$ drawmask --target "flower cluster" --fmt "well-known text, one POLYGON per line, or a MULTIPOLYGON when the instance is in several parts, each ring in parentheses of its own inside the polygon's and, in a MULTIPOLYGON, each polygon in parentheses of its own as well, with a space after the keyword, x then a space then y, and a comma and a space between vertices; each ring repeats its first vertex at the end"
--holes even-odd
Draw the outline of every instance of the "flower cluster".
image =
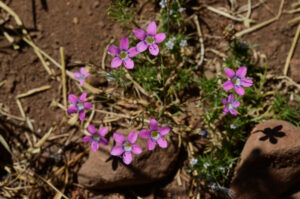
MULTIPOLYGON (((226 68, 225 71, 226 75, 231 79, 227 80, 223 85, 223 89, 226 90, 230 90, 234 88, 237 94, 241 96, 245 95, 245 91, 243 87, 249 87, 253 85, 253 83, 252 79, 246 78, 245 77, 247 73, 247 67, 245 66, 240 66, 242 67, 238 68, 236 72, 230 68, 226 68)), ((235 96, 231 93, 226 101, 223 97, 222 102, 224 106, 223 113, 226 114, 229 112, 233 115, 236 116, 238 111, 234 110, 239 107, 240 103, 239 101, 235 100, 235 96)))
MULTIPOLYGON (((158 44, 164 41, 166 37, 166 33, 157 33, 157 27, 155 22, 151 22, 148 26, 146 31, 142 29, 138 29, 134 30, 134 34, 140 41, 136 47, 129 48, 129 41, 127 37, 124 37, 120 40, 119 47, 112 45, 108 47, 108 53, 116 57, 111 62, 111 68, 117 68, 123 64, 128 69, 134 69, 134 61, 131 59, 149 48, 149 53, 155 56, 159 55, 159 49, 158 44)), ((167 148, 168 144, 166 139, 164 137, 170 132, 170 128, 166 126, 158 128, 158 123, 155 119, 151 119, 150 124, 150 129, 144 129, 139 132, 131 132, 126 139, 123 135, 117 132, 112 135, 117 145, 112 148, 110 152, 112 156, 118 156, 122 157, 124 163, 128 165, 132 162, 132 154, 139 154, 143 151, 141 147, 135 143, 139 137, 146 139, 148 139, 147 144, 148 150, 153 150, 157 144, 162 148, 167 148)), ((92 108, 92 104, 90 102, 86 102, 87 93, 83 92, 79 98, 73 94, 69 94, 68 98, 71 104, 67 110, 68 115, 77 113, 80 121, 84 121, 86 112, 92 108)), ((108 132, 108 128, 104 126, 97 130, 94 125, 90 124, 87 129, 90 134, 83 137, 82 141, 91 143, 91 147, 92 151, 97 151, 100 145, 108 146, 108 141, 105 137, 108 132)), ((79 81, 81 86, 83 86, 86 79, 90 74, 86 72, 84 67, 82 67, 79 72, 74 72, 73 74, 75 79, 79 81)))
POLYGON ((146 51, 148 48, 151 55, 156 56, 159 54, 159 48, 157 44, 158 44, 164 41, 166 37, 166 33, 157 33, 157 26, 155 22, 151 22, 147 27, 147 31, 146 31, 142 29, 135 29, 134 32, 135 37, 140 40, 136 47, 133 47, 129 48, 129 41, 127 37, 123 37, 120 41, 120 48, 114 45, 109 46, 108 51, 108 53, 116 57, 111 61, 111 67, 113 68, 117 68, 123 63, 124 67, 128 69, 133 69, 134 67, 134 62, 131 58, 135 57, 136 56, 140 53, 146 51))

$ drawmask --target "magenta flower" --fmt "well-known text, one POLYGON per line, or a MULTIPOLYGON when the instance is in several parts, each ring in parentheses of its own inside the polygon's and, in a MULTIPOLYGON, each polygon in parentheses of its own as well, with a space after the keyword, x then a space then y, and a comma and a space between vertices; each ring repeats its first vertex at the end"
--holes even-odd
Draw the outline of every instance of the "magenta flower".
POLYGON ((164 33, 160 33, 156 34, 157 28, 156 24, 155 22, 151 22, 148 26, 147 28, 147 32, 146 32, 142 29, 136 29, 135 28, 134 33, 137 39, 141 40, 142 41, 137 44, 137 51, 140 52, 144 52, 149 46, 149 51, 152 55, 157 56, 159 52, 159 48, 157 44, 163 42, 166 37, 166 34, 164 33))
POLYGON ((141 130, 140 133, 140 137, 147 139, 149 139, 147 143, 147 146, 148 150, 152 150, 156 147, 156 141, 160 147, 163 148, 167 148, 168 145, 167 140, 162 136, 166 136, 169 133, 170 129, 169 127, 165 126, 158 129, 158 123, 155 119, 151 119, 150 122, 150 130, 146 129, 141 130))
POLYGON ((237 94, 240 95, 244 95, 245 91, 243 87, 241 86, 248 87, 252 86, 253 82, 252 79, 246 78, 245 78, 247 71, 246 65, 241 67, 237 69, 236 74, 232 69, 228 68, 225 69, 225 72, 230 79, 223 84, 223 89, 225 90, 229 90, 233 88, 234 87, 237 94))
POLYGON ((227 100, 223 98, 222 101, 222 102, 225 106, 223 110, 223 114, 227 114, 229 111, 232 115, 236 116, 237 114, 236 110, 235 110, 238 106, 239 108, 240 102, 236 101, 234 101, 234 96, 235 95, 231 94, 228 96, 228 100, 227 100))
POLYGON ((80 85, 83 85, 85 81, 85 79, 91 74, 87 72, 85 74, 85 69, 86 68, 82 67, 80 68, 80 72, 75 72, 73 73, 75 78, 80 81, 80 85))
POLYGON ((92 104, 88 102, 85 102, 85 101, 87 94, 85 91, 80 97, 79 99, 73 94, 69 94, 68 97, 69 101, 74 105, 72 105, 67 109, 67 113, 70 114, 77 113, 78 111, 79 115, 79 118, 82 122, 85 118, 85 110, 88 110, 92 108, 92 104))
POLYGON ((111 65, 112 68, 116 68, 120 66, 123 63, 126 68, 129 69, 133 69, 134 67, 134 63, 131 57, 134 57, 139 53, 136 48, 137 47, 133 47, 128 50, 129 46, 129 41, 127 37, 123 37, 120 41, 120 48, 114 45, 109 46, 108 48, 108 52, 112 55, 117 56, 112 60, 111 65))
POLYGON ((111 155, 116 156, 121 156, 123 153, 123 162, 128 165, 129 164, 131 163, 132 159, 132 152, 135 154, 139 154, 142 152, 142 148, 139 146, 133 144, 136 142, 138 135, 138 133, 136 132, 132 132, 128 135, 127 140, 126 140, 122 134, 116 132, 116 133, 113 134, 113 137, 116 142, 117 143, 121 145, 114 146, 111 150, 111 155))
POLYGON ((93 151, 97 151, 99 147, 99 144, 106 145, 104 146, 108 145, 108 142, 106 138, 103 137, 107 134, 107 127, 103 127, 101 128, 97 131, 95 127, 93 125, 89 125, 88 128, 88 132, 92 135, 88 136, 86 136, 81 140, 84 142, 91 142, 91 148, 93 151))

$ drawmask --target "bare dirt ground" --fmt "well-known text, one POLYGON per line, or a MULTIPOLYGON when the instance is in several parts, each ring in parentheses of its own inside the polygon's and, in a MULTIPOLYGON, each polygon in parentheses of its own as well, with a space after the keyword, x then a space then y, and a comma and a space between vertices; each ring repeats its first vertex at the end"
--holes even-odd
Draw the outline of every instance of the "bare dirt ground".
MULTIPOLYGON (((56 60, 60 62, 59 47, 64 47, 68 70, 77 71, 82 66, 91 63, 97 68, 101 69, 102 58, 108 44, 113 39, 117 40, 123 35, 129 34, 134 25, 125 28, 110 20, 106 14, 106 10, 110 3, 110 0, 92 0, 88 1, 74 0, 59 0, 55 1, 45 0, 19 1, 17 0, 5 1, 19 16, 35 42, 38 46, 56 60)), ((34 135, 40 139, 54 125, 58 127, 53 131, 55 135, 63 135, 71 132, 73 136, 80 135, 77 129, 64 123, 66 119, 64 111, 58 108, 51 107, 53 100, 62 102, 62 85, 55 79, 61 76, 60 70, 49 64, 55 75, 50 77, 31 47, 20 40, 18 44, 22 47, 18 51, 12 49, 11 45, 2 34, 0 40, 0 82, 7 80, 0 90, 0 109, 18 117, 22 117, 16 100, 17 96, 32 89, 44 86, 50 86, 48 90, 20 99, 25 115, 32 121, 34 135)), ((285 1, 282 15, 280 19, 251 33, 247 34, 243 37, 255 50, 260 55, 265 54, 269 62, 269 69, 272 74, 281 75, 298 25, 287 23, 300 13, 289 14, 287 10, 292 10, 292 3, 297 1, 285 1)), ((206 60, 223 60, 209 49, 214 49, 225 54, 229 43, 224 42, 223 29, 229 24, 234 24, 237 32, 247 29, 243 24, 202 8, 203 1, 189 3, 195 8, 191 12, 199 17, 203 33, 206 60)), ((89 147, 82 144, 77 136, 77 143, 62 149, 66 151, 65 155, 54 155, 70 137, 62 136, 61 140, 50 143, 48 147, 32 164, 38 174, 42 176, 48 172, 54 167, 58 167, 75 158, 77 154, 85 150, 89 147)), ((0 127, 5 133, 5 137, 10 137, 9 144, 20 149, 29 143, 25 132, 30 130, 26 122, 7 118, 0 114, 0 127)), ((252 0, 252 6, 258 5, 252 9, 251 17, 257 24, 277 16, 281 0, 264 1, 252 0)), ((175 178, 169 185, 154 192, 152 196, 164 198, 187 198, 189 193, 189 179, 183 180, 181 186, 175 178)), ((75 164, 68 168, 69 172, 68 185, 66 189, 72 198, 86 198, 93 195, 76 183, 76 173, 88 154, 84 153, 82 158, 75 164)), ((137 18, 144 23, 155 19, 154 13, 159 11, 158 2, 145 5, 137 18)), ((32 198, 47 198, 49 193, 54 194, 53 189, 49 188, 41 191, 36 191, 32 198)), ((299 69, 300 45, 297 45, 292 60, 293 66, 299 69)), ((206 0, 207 5, 214 7, 228 7, 227 1, 214 1, 206 0)), ((215 74, 214 62, 204 62, 204 70, 215 74)), ((79 94, 77 87, 68 80, 68 89, 70 93, 79 94)), ((247 4, 246 0, 238 2, 237 7, 247 4)), ((139 1, 137 7, 141 6, 144 1, 139 1)), ((292 68, 288 73, 291 75, 292 68)), ((37 185, 36 189, 42 188, 37 185)), ((57 184, 61 183, 58 179, 57 184)))

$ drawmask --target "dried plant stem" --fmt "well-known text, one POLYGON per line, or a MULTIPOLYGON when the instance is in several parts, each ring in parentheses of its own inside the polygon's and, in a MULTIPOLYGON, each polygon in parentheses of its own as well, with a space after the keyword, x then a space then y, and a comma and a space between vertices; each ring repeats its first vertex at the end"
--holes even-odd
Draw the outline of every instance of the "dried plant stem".
POLYGON ((284 0, 281 0, 281 4, 279 10, 278 15, 275 17, 266 21, 256 25, 252 27, 239 32, 235 34, 236 37, 240 37, 244 35, 259 29, 274 22, 275 21, 277 21, 280 17, 282 13, 284 2, 284 0))
POLYGON ((25 93, 18 95, 17 96, 18 99, 26 97, 40 92, 50 89, 52 87, 49 85, 45 85, 47 86, 43 86, 38 88, 32 89, 28 91, 25 93))
POLYGON ((64 48, 62 47, 60 47, 59 52, 60 50, 61 64, 62 77, 62 81, 61 84, 62 82, 63 94, 63 103, 66 108, 67 106, 67 95, 66 80, 66 67, 65 63, 64 48))
POLYGON ((300 20, 300 16, 297 17, 293 19, 288 21, 288 24, 291 25, 292 25, 299 22, 300 20))
POLYGON ((296 33, 294 37, 293 42, 292 44, 288 55, 286 61, 284 68, 283 74, 286 75, 287 75, 288 70, 292 56, 293 56, 296 45, 297 44, 300 33, 300 24, 299 22, 298 27, 296 33))
POLYGON ((251 0, 248 0, 248 7, 247 16, 244 18, 238 18, 229 14, 230 13, 225 12, 210 6, 206 6, 207 9, 213 12, 228 18, 233 20, 235 21, 242 22, 248 19, 249 19, 249 18, 251 14, 251 0))
POLYGON ((200 60, 198 61, 196 69, 197 68, 199 68, 203 62, 204 61, 204 57, 205 51, 203 37, 200 24, 199 23, 198 16, 196 15, 195 14, 193 18, 196 25, 197 31, 199 38, 199 39, 201 50, 200 52, 201 54, 200 60))
POLYGON ((48 181, 50 180, 47 180, 40 176, 36 174, 34 175, 36 176, 40 179, 47 184, 58 193, 64 198, 66 199, 70 199, 68 197, 59 190, 50 182, 48 181))
POLYGON ((17 120, 22 121, 26 121, 26 119, 22 117, 15 116, 5 112, 0 109, 0 114, 1 114, 7 117, 17 120))

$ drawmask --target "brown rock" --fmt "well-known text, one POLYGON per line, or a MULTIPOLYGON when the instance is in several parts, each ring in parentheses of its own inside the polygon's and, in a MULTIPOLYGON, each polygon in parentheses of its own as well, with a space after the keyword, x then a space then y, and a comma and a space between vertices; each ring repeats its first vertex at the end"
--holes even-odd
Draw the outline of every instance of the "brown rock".
MULTIPOLYGON (((109 147, 101 147, 99 151, 95 152, 90 152, 88 160, 83 165, 79 171, 78 176, 78 182, 87 188, 95 190, 100 190, 120 187, 140 185, 146 184, 165 179, 173 175, 179 162, 179 153, 180 151, 177 146, 170 141, 168 141, 169 146, 164 150, 157 145, 153 151, 148 151, 146 147, 147 139, 138 138, 136 143, 143 148, 143 152, 139 155, 133 154, 133 160, 131 164, 127 166, 122 162, 121 158, 110 156, 110 150, 113 145, 113 141, 111 137, 109 147)), ((119 132, 127 136, 131 131, 124 131, 120 130, 119 132)))
POLYGON ((231 186, 231 190, 235 192, 235 199, 278 199, 283 195, 288 192, 296 186, 300 184, 300 130, 290 123, 280 120, 269 120, 256 126, 251 133, 251 134, 247 141, 241 154, 240 160, 236 168, 234 177, 231 186))

